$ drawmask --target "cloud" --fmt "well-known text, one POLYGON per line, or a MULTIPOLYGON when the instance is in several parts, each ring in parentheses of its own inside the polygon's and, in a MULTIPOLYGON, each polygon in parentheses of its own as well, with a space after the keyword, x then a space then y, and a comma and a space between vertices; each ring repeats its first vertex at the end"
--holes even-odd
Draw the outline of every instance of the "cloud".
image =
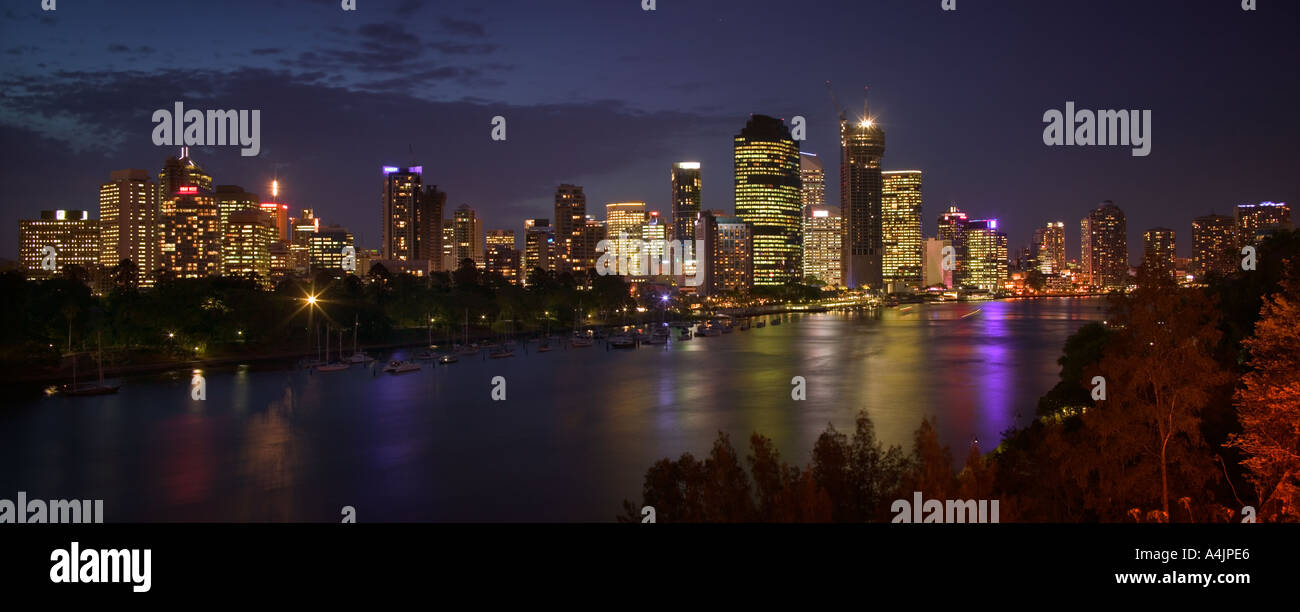
POLYGON ((439 21, 443 29, 448 32, 456 35, 479 38, 486 37, 486 29, 484 25, 477 22, 465 20, 459 20, 454 18, 443 16, 439 21))

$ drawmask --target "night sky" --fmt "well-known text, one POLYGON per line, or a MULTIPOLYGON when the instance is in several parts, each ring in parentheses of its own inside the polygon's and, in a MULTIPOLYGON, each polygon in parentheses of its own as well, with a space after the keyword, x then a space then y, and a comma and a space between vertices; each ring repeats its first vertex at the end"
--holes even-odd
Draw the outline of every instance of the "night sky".
POLYGON ((825 157, 830 204, 838 204, 838 126, 824 82, 831 79, 843 107, 861 113, 863 86, 870 86, 871 111, 887 132, 884 168, 924 170, 924 233, 934 234, 936 216, 952 201, 973 216, 1000 218, 1013 251, 1029 241, 1033 228, 1046 221, 1065 220, 1068 256, 1077 259, 1079 219, 1100 200, 1113 200, 1127 213, 1131 258, 1140 261, 1140 230, 1161 225, 1177 229, 1180 255, 1190 255, 1192 217, 1264 200, 1299 202, 1300 74, 1296 41, 1300 1, 1258 0, 1258 12, 1242 12, 1239 0, 958 0, 957 12, 941 12, 939 0, 658 0, 656 12, 641 11, 641 0, 357 0, 357 12, 340 11, 338 0, 59 0, 56 12, 41 12, 39 0, 0 0, 0 224, 0 258, 17 258, 17 219, 36 217, 40 209, 85 208, 98 215, 98 186, 115 169, 134 167, 156 172, 176 148, 153 146, 151 114, 180 100, 195 109, 261 109, 261 155, 241 158, 238 147, 196 147, 190 153, 221 184, 237 184, 266 195, 277 170, 285 201, 353 230, 361 247, 378 247, 382 165, 422 164, 425 180, 449 193, 448 210, 465 202, 477 209, 488 227, 521 230, 524 217, 553 217, 552 192, 562 181, 586 186, 589 213, 602 219, 607 201, 645 200, 651 210, 670 211, 669 167, 675 161, 702 161, 704 207, 733 211, 731 141, 751 113, 808 119, 808 137, 801 149, 825 157), (1042 141, 1044 110, 1063 109, 1067 99, 1086 109, 1150 109, 1154 118, 1151 155, 1134 158, 1127 147, 1046 147, 1042 141), (508 141, 491 141, 491 117, 507 117, 508 141))

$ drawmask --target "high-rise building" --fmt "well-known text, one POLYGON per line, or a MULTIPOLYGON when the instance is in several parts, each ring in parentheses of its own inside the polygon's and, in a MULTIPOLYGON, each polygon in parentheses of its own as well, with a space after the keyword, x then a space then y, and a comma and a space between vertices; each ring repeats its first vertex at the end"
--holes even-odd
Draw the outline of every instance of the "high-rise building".
MULTIPOLYGON (((218 226, 224 235, 226 221, 232 213, 247 210, 258 210, 271 215, 275 214, 275 209, 265 210, 257 194, 245 191, 242 187, 234 185, 219 185, 215 187, 213 196, 216 201, 218 209, 218 226)), ((269 220, 274 223, 273 215, 269 220)))
POLYGON ((965 288, 976 289, 993 292, 1003 289, 1007 279, 1008 266, 1007 235, 999 231, 997 219, 970 220, 965 228, 966 262, 963 284, 965 288))
POLYGON ((951 287, 961 287, 963 282, 963 272, 967 255, 966 248, 965 232, 969 221, 968 216, 954 204, 949 206, 947 210, 938 217, 937 237, 945 241, 953 248, 954 258, 954 268, 951 272, 951 287))
POLYGON ((1239 246, 1258 244, 1264 237, 1280 230, 1292 230, 1291 210, 1286 203, 1264 202, 1258 204, 1241 204, 1236 207, 1236 217, 1239 240, 1239 246))
POLYGON ((297 273, 305 275, 310 272, 311 256, 310 258, 311 240, 316 233, 320 226, 320 219, 315 217, 313 209, 304 208, 300 218, 291 219, 290 257, 293 270, 297 273))
POLYGON ((153 281, 152 272, 158 268, 160 240, 158 235, 160 206, 159 199, 159 185, 153 181, 146 170, 128 169, 110 172, 110 181, 99 186, 99 219, 101 252, 98 259, 108 269, 128 259, 137 266, 139 285, 150 286, 153 281))
POLYGON ((815 207, 809 210, 812 215, 804 218, 803 237, 803 276, 816 278, 828 287, 843 286, 841 274, 842 238, 842 219, 824 207, 815 207))
POLYGON ((951 290, 954 286, 954 270, 945 268, 943 264, 943 249, 953 246, 951 240, 940 238, 932 238, 924 240, 923 285, 927 287, 942 287, 951 290))
POLYGON ((325 225, 319 227, 309 240, 309 254, 310 266, 313 271, 326 270, 333 274, 352 273, 343 269, 343 252, 346 247, 355 247, 354 236, 344 227, 336 225, 325 225))
POLYGON ((590 271, 595 268, 596 260, 596 247, 607 234, 607 229, 604 222, 595 219, 588 214, 579 229, 577 239, 573 244, 575 256, 571 253, 571 262, 574 273, 578 278, 580 282, 584 282, 590 271))
POLYGON ((1037 249, 1038 270, 1044 274, 1059 274, 1066 269, 1064 229, 1064 222, 1050 222, 1035 231, 1035 245, 1037 249))
POLYGON ((548 218, 525 219, 525 243, 523 263, 523 277, 525 282, 534 269, 540 269, 544 271, 553 271, 553 252, 555 248, 555 238, 548 218))
POLYGON ((671 176, 673 193, 671 217, 669 221, 672 227, 671 238, 683 242, 693 239, 694 228, 701 208, 701 166, 699 162, 680 162, 673 165, 671 176))
POLYGON ((702 294, 714 296, 724 293, 746 293, 753 285, 752 255, 753 251, 753 233, 749 223, 738 217, 725 215, 722 211, 701 211, 700 219, 695 236, 704 242, 701 260, 704 277, 699 288, 702 294))
POLYGON ((883 186, 881 211, 882 275, 883 283, 896 291, 906 287, 918 287, 922 280, 922 174, 920 170, 882 171, 883 186))
POLYGON ((581 273, 586 271, 585 261, 590 257, 593 267, 595 259, 594 250, 585 253, 583 236, 586 217, 586 199, 582 187, 569 184, 561 184, 557 189, 554 200, 555 204, 555 235, 558 259, 563 263, 557 266, 557 272, 581 273))
POLYGON ((649 258, 648 263, 649 269, 640 271, 644 274, 666 276, 673 274, 672 261, 665 261, 667 242, 670 238, 667 221, 661 218, 659 211, 652 211, 647 214, 640 232, 643 243, 642 250, 649 258))
POLYGON ((459 263, 456 259, 456 241, 455 224, 453 219, 444 219, 442 223, 442 270, 449 272, 457 269, 459 263))
POLYGON ((160 267, 173 276, 179 278, 199 278, 221 274, 222 269, 221 244, 224 238, 220 230, 220 211, 213 193, 212 180, 188 155, 188 148, 183 148, 180 157, 167 159, 159 179, 162 191, 160 197, 160 267))
POLYGON ((280 201, 280 185, 278 179, 274 179, 271 183, 271 192, 272 196, 270 201, 261 203, 262 209, 272 216, 274 224, 277 230, 278 240, 285 241, 291 241, 292 227, 290 223, 289 205, 280 201))
POLYGON ((1081 258, 1083 277, 1090 287, 1103 289, 1122 289, 1128 285, 1128 258, 1125 214, 1111 201, 1105 201, 1081 221, 1081 258))
POLYGON ((485 236, 486 262, 486 272, 494 274, 498 274, 512 284, 520 284, 520 253, 515 247, 515 235, 513 230, 498 229, 487 231, 485 236))
MULTIPOLYGON (((609 241, 609 252, 612 257, 627 257, 639 253, 643 241, 642 230, 646 220, 645 202, 616 202, 606 204, 605 239, 609 241)), ((628 270, 635 274, 644 273, 638 269, 628 270)), ((633 258, 630 265, 637 265, 639 259, 633 258)))
POLYGON ((471 259, 479 270, 486 269, 484 246, 485 237, 481 220, 477 218, 475 210, 466 204, 462 204, 454 212, 453 218, 455 242, 454 260, 456 265, 453 269, 458 269, 462 260, 471 259))
POLYGON ((425 185, 416 206, 415 220, 418 230, 417 259, 429 261, 433 270, 442 271, 443 238, 442 225, 444 210, 447 194, 439 190, 436 185, 425 185))
POLYGON ((1166 228, 1153 228, 1145 231, 1143 235, 1143 265, 1149 269, 1158 270, 1172 277, 1176 275, 1177 269, 1176 262, 1176 238, 1174 230, 1166 228))
POLYGON ((820 157, 813 153, 801 152, 800 157, 801 202, 804 217, 809 217, 814 209, 820 209, 825 207, 825 177, 824 168, 820 157))
POLYGON ((88 279, 92 280, 98 276, 101 252, 100 229, 99 221, 90 218, 88 210, 46 210, 40 212, 40 219, 19 221, 19 262, 26 278, 30 280, 42 280, 56 277, 66 273, 74 266, 84 269, 88 279), (53 270, 47 270, 43 263, 53 264, 53 270), (48 246, 53 252, 47 251, 48 246))
POLYGON ((753 115, 742 130, 734 139, 735 201, 736 216, 750 225, 753 245, 752 252, 753 284, 757 286, 777 286, 800 281, 802 276, 802 218, 799 146, 782 120, 763 115, 753 115))
POLYGON ((854 122, 841 114, 840 126, 841 138, 840 182, 841 214, 844 223, 843 254, 844 284, 850 288, 881 288, 883 283, 882 205, 883 187, 881 163, 885 150, 885 134, 873 117, 867 115, 854 122))
POLYGON ((257 208, 248 208, 230 212, 225 218, 223 233, 222 256, 222 274, 228 276, 243 277, 255 280, 265 288, 270 288, 273 282, 272 275, 271 248, 277 241, 277 230, 274 225, 274 220, 257 208))
POLYGON ((428 216, 431 212, 420 205, 424 192, 422 173, 422 166, 406 167, 384 166, 382 170, 384 181, 381 203, 381 226, 382 240, 381 249, 384 259, 401 261, 421 259, 421 255, 429 255, 429 245, 421 250, 420 239, 429 237, 429 233, 436 230, 421 228, 421 221, 427 227, 432 221, 428 216))
POLYGON ((1195 274, 1199 277, 1203 277, 1213 272, 1223 275, 1233 274, 1237 267, 1238 245, 1235 219, 1229 216, 1211 214, 1195 218, 1193 222, 1193 257, 1195 274))

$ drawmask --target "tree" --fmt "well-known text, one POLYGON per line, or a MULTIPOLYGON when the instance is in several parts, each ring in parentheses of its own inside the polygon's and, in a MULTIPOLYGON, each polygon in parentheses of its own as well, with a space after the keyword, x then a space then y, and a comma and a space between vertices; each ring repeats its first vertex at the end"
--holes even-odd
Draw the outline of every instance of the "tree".
POLYGON ((1288 263, 1288 274, 1282 283, 1282 290, 1265 300, 1253 336, 1242 341, 1250 356, 1248 364, 1253 370, 1245 374, 1235 396, 1242 433, 1231 437, 1230 444, 1242 450, 1247 457, 1242 463, 1258 494, 1261 518, 1274 521, 1300 521, 1300 275, 1294 260, 1288 263))
POLYGON ((114 287, 120 291, 136 290, 139 285, 139 268, 131 259, 122 259, 118 264, 111 269, 111 276, 114 287))

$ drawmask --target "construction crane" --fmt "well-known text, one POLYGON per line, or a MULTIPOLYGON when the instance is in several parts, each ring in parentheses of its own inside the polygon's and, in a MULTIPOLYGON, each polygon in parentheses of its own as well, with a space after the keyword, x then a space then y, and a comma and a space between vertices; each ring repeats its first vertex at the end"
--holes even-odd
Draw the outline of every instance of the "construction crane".
POLYGON ((829 80, 826 80, 826 87, 830 95, 833 106, 841 122, 847 121, 847 118, 843 110, 838 103, 835 93, 829 80))

